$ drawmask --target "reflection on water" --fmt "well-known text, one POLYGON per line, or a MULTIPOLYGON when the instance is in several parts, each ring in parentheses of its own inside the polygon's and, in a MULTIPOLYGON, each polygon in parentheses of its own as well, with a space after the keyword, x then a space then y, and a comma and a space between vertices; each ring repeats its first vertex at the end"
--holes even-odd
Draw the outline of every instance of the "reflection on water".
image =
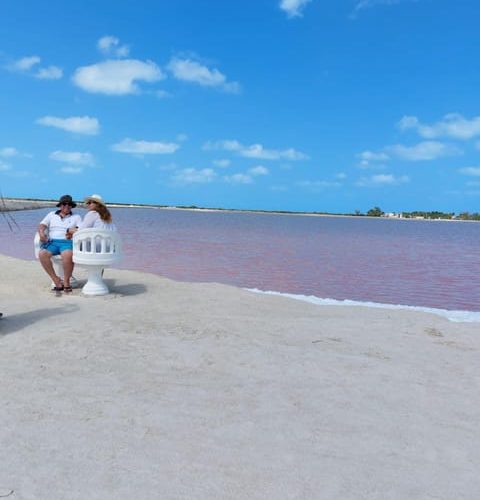
MULTIPOLYGON (((329 298, 424 306, 451 309, 480 310, 480 261, 479 257, 480 223, 328 217, 263 214, 149 209, 113 208, 112 214, 123 239, 125 255, 120 267, 157 273, 176 280, 226 283, 244 287, 329 298)), ((14 216, 21 229, 11 234, 5 224, 0 224, 0 253, 33 260, 33 235, 39 222, 48 210, 18 212, 14 216)))

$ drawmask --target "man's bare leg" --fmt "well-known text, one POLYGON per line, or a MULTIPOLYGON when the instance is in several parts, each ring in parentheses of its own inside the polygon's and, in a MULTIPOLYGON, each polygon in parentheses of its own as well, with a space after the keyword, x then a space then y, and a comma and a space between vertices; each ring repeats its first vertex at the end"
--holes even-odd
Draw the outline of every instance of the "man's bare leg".
POLYGON ((73 254, 72 250, 64 250, 61 254, 63 264, 64 276, 64 286, 70 288, 70 281, 73 271, 74 266, 73 259, 73 254))
POLYGON ((50 277, 57 288, 62 288, 62 283, 60 277, 57 276, 54 270, 53 265, 51 261, 52 254, 47 250, 42 249, 39 253, 39 260, 42 266, 47 273, 50 277))

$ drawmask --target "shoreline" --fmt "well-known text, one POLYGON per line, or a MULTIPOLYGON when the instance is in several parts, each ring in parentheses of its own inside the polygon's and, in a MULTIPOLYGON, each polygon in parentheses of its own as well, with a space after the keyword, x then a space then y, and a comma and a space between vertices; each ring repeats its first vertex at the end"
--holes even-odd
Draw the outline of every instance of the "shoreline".
POLYGON ((440 498, 474 498, 480 482, 475 465, 480 459, 476 379, 480 376, 478 324, 454 323, 435 315, 416 311, 384 310, 361 307, 318 306, 283 297, 265 295, 214 283, 183 283, 146 273, 109 268, 104 272, 110 295, 84 298, 76 288, 72 295, 57 297, 49 291, 50 281, 38 263, 0 255, 0 309, 5 315, 0 321, 2 422, 0 440, 5 459, 0 470, 0 493, 13 491, 14 498, 231 498, 237 500, 260 500, 266 498, 328 498, 357 499, 360 491, 374 498, 413 498, 440 498))
POLYGON ((340 299, 324 298, 313 295, 294 294, 285 292, 280 292, 268 290, 261 290, 253 288, 241 288, 255 293, 285 297, 319 306, 350 307, 364 307, 376 309, 392 310, 415 311, 423 312, 436 315, 447 319, 452 322, 469 323, 480 323, 480 311, 455 309, 446 309, 424 306, 366 301, 353 300, 349 299, 340 299))
POLYGON ((8 212, 17 211, 39 209, 44 208, 55 207, 58 201, 48 200, 27 199, 13 198, 3 198, 0 202, 0 211, 8 212))
MULTIPOLYGON (((378 219, 383 220, 406 221, 449 222, 479 222, 474 220, 448 219, 441 219, 398 217, 380 217, 363 215, 310 212, 279 211, 271 210, 239 209, 198 207, 171 206, 142 204, 115 203, 107 203, 108 207, 113 208, 134 208, 132 209, 144 208, 162 210, 170 210, 200 212, 232 213, 255 214, 318 217, 353 218, 356 219, 378 219)), ((57 201, 53 200, 28 199, 16 198, 7 198, 3 197, 3 202, 0 206, 5 212, 47 208, 56 206, 57 201)))
MULTIPOLYGON (((301 212, 279 211, 237 209, 198 207, 171 206, 144 204, 113 203, 107 203, 108 207, 113 208, 130 208, 134 209, 143 208, 161 210, 190 211, 197 212, 210 212, 243 213, 282 215, 309 216, 332 217, 357 217, 353 215, 301 212)), ((16 211, 36 209, 47 208, 56 206, 57 201, 53 200, 27 199, 17 198, 3 198, 5 211, 16 211)))
MULTIPOLYGON (((454 309, 448 309, 428 306, 403 304, 399 303, 375 302, 368 300, 338 299, 286 292, 281 292, 274 290, 263 290, 256 288, 244 287, 231 284, 218 282, 219 285, 232 287, 238 290, 242 290, 262 295, 278 296, 302 302, 316 305, 318 307, 347 307, 351 308, 362 307, 374 309, 410 311, 417 311, 435 315, 445 318, 449 321, 463 323, 480 323, 480 310, 454 309)), ((115 267, 113 268, 129 272, 150 274, 157 277, 163 276, 152 272, 115 267)), ((33 257, 30 259, 22 259, 0 253, 0 257, 13 258, 21 261, 30 262, 39 262, 33 257)), ((187 281, 177 281, 180 283, 195 285, 203 282, 187 281)), ((173 278, 166 278, 176 282, 173 278)))

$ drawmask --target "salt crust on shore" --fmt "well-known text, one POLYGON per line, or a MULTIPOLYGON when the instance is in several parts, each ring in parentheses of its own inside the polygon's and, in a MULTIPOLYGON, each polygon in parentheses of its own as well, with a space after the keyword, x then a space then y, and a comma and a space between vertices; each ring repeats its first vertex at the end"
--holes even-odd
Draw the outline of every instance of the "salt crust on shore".
POLYGON ((180 283, 149 274, 112 269, 105 271, 111 295, 86 299, 77 289, 72 296, 55 297, 49 290, 49 281, 37 263, 0 256, 0 309, 6 315, 0 322, 0 399, 0 494, 16 500, 97 499, 352 499, 475 499, 480 491, 479 364, 480 334, 478 324, 455 323, 427 313, 313 305, 286 298, 256 294, 224 285, 180 283))
POLYGON ((28 210, 42 208, 50 207, 55 208, 57 202, 53 201, 33 200, 16 199, 8 198, 4 198, 1 203, 1 208, 9 211, 24 210, 28 210))

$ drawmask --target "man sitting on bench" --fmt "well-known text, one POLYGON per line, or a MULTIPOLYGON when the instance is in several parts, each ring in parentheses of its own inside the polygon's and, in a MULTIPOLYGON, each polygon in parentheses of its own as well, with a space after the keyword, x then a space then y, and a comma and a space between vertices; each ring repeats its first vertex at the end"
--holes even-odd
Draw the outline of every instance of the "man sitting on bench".
POLYGON ((68 234, 68 230, 77 226, 81 223, 81 215, 73 214, 72 211, 76 204, 70 195, 63 195, 57 204, 58 210, 49 212, 40 223, 38 228, 41 244, 41 249, 39 253, 39 259, 42 266, 54 283, 53 291, 58 292, 63 291, 67 293, 72 292, 70 281, 74 266, 72 258, 73 250, 71 235, 68 234), (61 255, 64 273, 64 277, 63 284, 60 277, 56 275, 51 261, 51 257, 57 255, 61 255))

